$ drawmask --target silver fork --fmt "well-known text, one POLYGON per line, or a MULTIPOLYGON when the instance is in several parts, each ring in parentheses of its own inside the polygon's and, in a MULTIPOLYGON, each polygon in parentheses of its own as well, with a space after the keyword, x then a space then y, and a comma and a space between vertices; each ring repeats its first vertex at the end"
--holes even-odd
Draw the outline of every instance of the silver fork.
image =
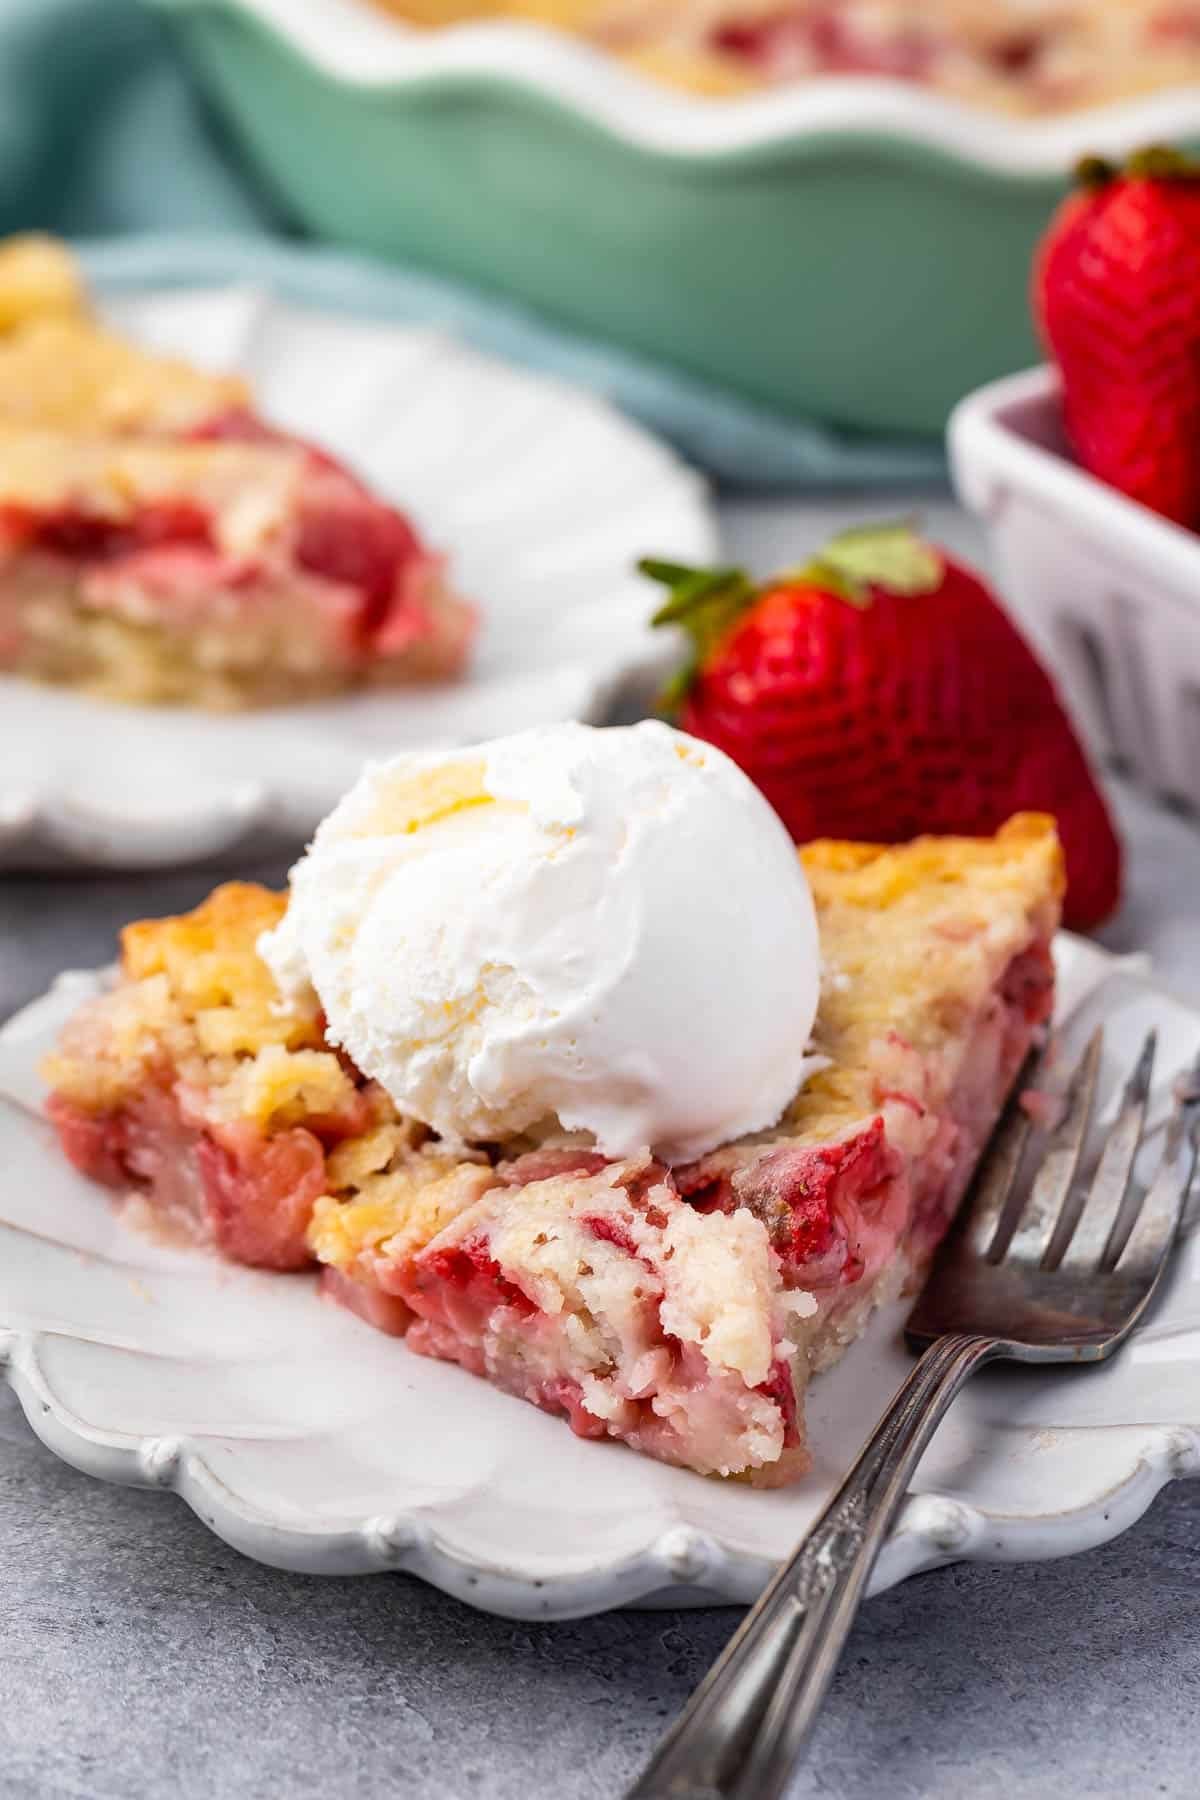
POLYGON ((772 1581, 629 1793, 626 1800, 776 1800, 783 1792, 825 1696, 873 1566, 923 1451, 959 1389, 984 1364, 1004 1357, 1025 1363, 1083 1364, 1105 1360, 1123 1343, 1151 1301, 1174 1243, 1200 1159, 1200 1059, 1178 1083, 1158 1171, 1143 1184, 1135 1167, 1145 1134, 1156 1038, 1150 1033, 1123 1091, 1117 1114, 1095 1161, 1085 1160, 1103 1042, 1098 1030, 1066 1083, 1059 1116, 1030 1180, 1032 1121, 1019 1096, 1044 1076, 1044 1058, 1027 1067, 988 1147, 972 1191, 906 1324, 909 1346, 924 1351, 845 1480, 791 1560, 772 1581))

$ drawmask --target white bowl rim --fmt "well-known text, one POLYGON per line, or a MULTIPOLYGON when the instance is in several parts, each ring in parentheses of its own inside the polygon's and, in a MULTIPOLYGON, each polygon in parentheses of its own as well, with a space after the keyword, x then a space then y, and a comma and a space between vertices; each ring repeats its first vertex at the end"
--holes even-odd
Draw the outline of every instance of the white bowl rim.
POLYGON ((998 483, 1053 502, 1060 513, 1102 540, 1118 531, 1130 552, 1181 596, 1194 597, 1200 569, 1200 534, 1165 519, 1143 504, 1118 492, 1077 464, 1027 437, 1011 415, 1033 405, 1056 402, 1062 387, 1054 367, 1046 364, 993 381, 967 395, 954 409, 946 431, 953 478, 962 501, 975 512, 986 512, 989 492, 998 483))
POLYGON ((377 93, 461 79, 496 79, 524 87, 540 98, 569 107, 633 147, 687 158, 706 159, 796 148, 805 141, 886 136, 902 147, 938 153, 996 175, 1029 180, 1061 178, 1082 156, 1098 151, 1117 157, 1148 143, 1200 136, 1200 82, 1035 122, 993 114, 894 79, 832 76, 720 103, 667 86, 575 38, 532 23, 487 21, 427 30, 412 27, 365 0, 252 0, 149 0, 158 10, 177 15, 223 9, 246 16, 276 35, 305 62, 338 83, 377 93))

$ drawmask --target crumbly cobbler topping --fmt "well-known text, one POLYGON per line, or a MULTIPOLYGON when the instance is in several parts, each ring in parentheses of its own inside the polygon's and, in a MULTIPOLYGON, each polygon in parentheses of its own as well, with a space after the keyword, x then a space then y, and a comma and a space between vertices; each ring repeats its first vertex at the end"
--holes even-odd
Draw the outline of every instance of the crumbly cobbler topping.
POLYGON ((287 897, 254 885, 235 883, 217 888, 195 911, 181 916, 130 924, 122 934, 121 980, 111 993, 73 1018, 45 1071, 52 1086, 92 1112, 112 1111, 164 1068, 204 1100, 205 1110, 220 1118, 241 1117, 265 1131, 290 1113, 337 1111, 354 1087, 336 1056, 325 1049, 315 1000, 309 1008, 282 1006, 270 974, 253 948, 259 935, 279 922, 287 897))
POLYGON ((496 1176, 488 1161, 466 1162, 404 1139, 410 1128, 392 1124, 371 1133, 369 1140, 377 1155, 386 1146, 386 1154, 377 1167, 363 1166, 363 1158, 341 1154, 356 1151, 363 1140, 352 1140, 335 1151, 327 1162, 329 1193, 316 1201, 307 1240, 316 1258, 329 1266, 366 1272, 377 1259, 384 1262, 400 1260, 423 1246, 495 1185, 496 1176))
MULTIPOLYGON (((878 1103, 879 1045, 891 1045, 899 1058, 922 1066, 924 1084, 937 1080, 938 1056, 956 1049, 963 1020, 986 1002, 997 964, 1019 953, 1029 936, 1030 921, 1049 932, 1064 885, 1061 851, 1051 819, 1021 814, 990 839, 930 838, 886 848, 827 841, 810 844, 801 853, 819 915, 824 976, 814 1045, 831 1063, 810 1080, 785 1118, 779 1134, 805 1141, 825 1136, 842 1121, 860 1117, 878 1103), (931 937, 937 946, 936 958, 928 953, 931 937)), ((948 1088, 956 1070, 948 1061, 941 1077, 948 1088)))
MULTIPOLYGON (((218 442, 160 442, 150 439, 69 437, 52 430, 14 425, 0 416, 0 452, 3 474, 0 508, 26 509, 41 516, 66 512, 96 522, 124 523, 157 508, 186 507, 199 512, 215 548, 233 557, 252 557, 278 537, 293 516, 304 472, 304 454, 294 447, 218 442)), ((6 534, 0 521, 0 548, 6 534)))
MULTIPOLYGON (((33 316, 0 346, 0 422, 88 438, 179 435, 251 404, 250 388, 239 376, 211 374, 177 359, 151 354, 84 318, 56 314, 33 316)), ((6 282, 0 245, 0 320, 16 306, 15 297, 6 282)))
POLYGON ((78 266, 70 251, 55 238, 39 234, 23 234, 0 243, 0 333, 7 333, 37 318, 82 318, 87 312, 87 301, 78 266))
POLYGON ((405 1236, 421 1242, 494 1180, 489 1160, 466 1161, 431 1144, 425 1127, 398 1115, 385 1093, 362 1080, 325 1043, 316 997, 285 1003, 254 946, 261 934, 279 924, 287 897, 252 884, 232 883, 219 887, 191 914, 130 924, 122 933, 121 979, 110 993, 74 1017, 42 1072, 55 1092, 93 1114, 111 1113, 159 1080, 178 1084, 191 1123, 219 1130, 247 1126, 264 1135, 327 1121, 334 1144, 326 1159, 327 1198, 317 1205, 312 1240, 332 1252, 351 1243, 367 1249, 405 1236))
MULTIPOLYGON (((3 457, 2 504, 51 509, 66 505, 108 518, 122 518, 145 506, 184 495, 220 514, 231 509, 239 493, 294 480, 299 454, 279 447, 171 442, 215 421, 245 411, 253 404, 249 387, 239 376, 213 374, 175 358, 153 354, 107 330, 88 315, 79 269, 66 247, 49 238, 29 237, 0 242, 0 334, 0 409, 0 451, 3 457)), ((275 494, 271 510, 279 512, 281 495, 275 494)))

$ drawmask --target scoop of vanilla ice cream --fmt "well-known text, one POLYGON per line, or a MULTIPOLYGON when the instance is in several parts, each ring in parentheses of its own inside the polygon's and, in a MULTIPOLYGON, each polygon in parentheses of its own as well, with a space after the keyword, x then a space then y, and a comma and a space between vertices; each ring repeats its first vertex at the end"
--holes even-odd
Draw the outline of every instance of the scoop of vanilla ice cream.
POLYGON ((619 730, 571 724, 539 728, 468 750, 403 755, 370 767, 322 825, 292 875, 289 911, 258 946, 286 996, 312 984, 332 1037, 401 1109, 455 1143, 502 1140, 526 1133, 590 1133, 602 1153, 618 1158, 649 1147, 669 1161, 691 1159, 727 1140, 774 1125, 806 1078, 819 986, 818 929, 806 878, 785 828, 757 789, 726 755, 659 722, 619 730))

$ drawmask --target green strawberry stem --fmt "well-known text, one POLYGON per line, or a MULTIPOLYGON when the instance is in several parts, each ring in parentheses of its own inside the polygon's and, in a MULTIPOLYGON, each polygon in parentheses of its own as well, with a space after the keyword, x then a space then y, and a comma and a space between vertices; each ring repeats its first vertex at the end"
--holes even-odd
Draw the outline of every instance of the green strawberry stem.
POLYGON ((638 570, 668 588, 668 596, 652 617, 652 626, 682 626, 691 640, 690 655, 659 696, 663 711, 676 711, 698 673, 725 637, 762 594, 777 587, 808 587, 862 609, 870 606, 873 588, 906 597, 931 592, 941 583, 943 567, 939 553, 921 539, 910 520, 899 520, 845 530, 832 538, 814 558, 760 586, 742 569, 734 566, 698 568, 653 558, 641 559, 638 570))
POLYGON ((652 626, 678 625, 686 631, 692 645, 689 656, 664 687, 658 699, 661 710, 673 713, 681 704, 703 662, 756 598, 756 589, 745 571, 735 567, 694 568, 646 557, 637 564, 640 571, 668 588, 668 597, 652 616, 652 626))
POLYGON ((1200 161, 1179 149, 1169 146, 1156 145, 1146 147, 1134 153, 1125 161, 1125 173, 1132 177, 1154 179, 1186 179, 1200 177, 1200 161))
POLYGON ((942 557, 919 536, 911 520, 902 519, 848 529, 834 536, 813 560, 785 578, 823 590, 861 609, 870 605, 872 588, 905 597, 934 591, 942 581, 942 557))
POLYGON ((1122 164, 1097 155, 1083 157, 1076 166, 1075 174, 1077 183, 1086 189, 1100 189, 1120 179, 1183 180, 1200 178, 1200 160, 1175 147, 1166 145, 1150 145, 1130 154, 1122 164))

